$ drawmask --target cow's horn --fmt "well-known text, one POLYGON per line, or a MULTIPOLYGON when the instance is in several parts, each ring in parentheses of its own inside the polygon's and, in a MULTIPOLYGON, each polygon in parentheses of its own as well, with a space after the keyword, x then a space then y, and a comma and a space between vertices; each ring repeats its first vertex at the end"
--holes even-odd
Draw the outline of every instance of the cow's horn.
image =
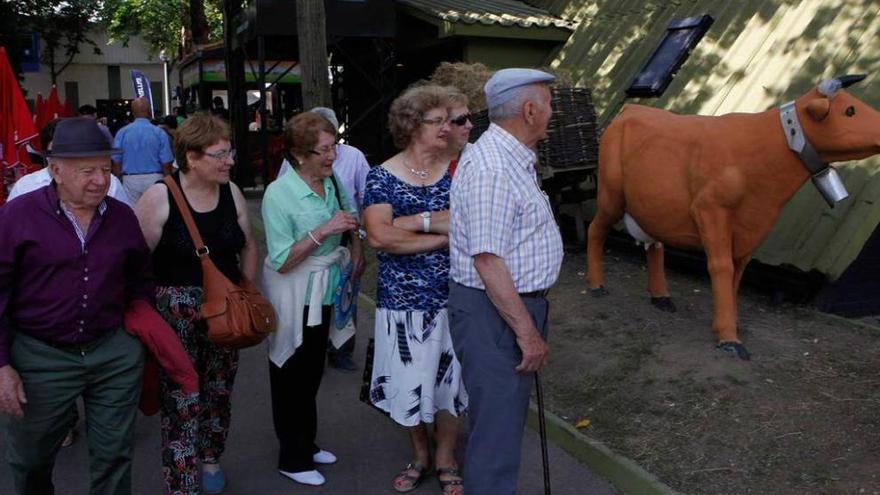
POLYGON ((856 74, 852 75, 845 75, 836 77, 837 80, 840 81, 842 87, 846 88, 865 79, 868 76, 865 74, 856 74))

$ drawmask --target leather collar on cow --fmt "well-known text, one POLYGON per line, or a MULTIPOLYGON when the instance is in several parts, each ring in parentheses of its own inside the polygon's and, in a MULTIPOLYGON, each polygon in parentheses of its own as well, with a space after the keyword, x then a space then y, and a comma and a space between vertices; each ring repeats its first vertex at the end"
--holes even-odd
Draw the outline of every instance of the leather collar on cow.
POLYGON ((803 164, 810 173, 814 185, 819 191, 830 207, 848 197, 848 193, 836 170, 827 163, 823 161, 804 133, 798 118, 794 101, 785 104, 780 107, 780 119, 789 148, 796 153, 803 164))

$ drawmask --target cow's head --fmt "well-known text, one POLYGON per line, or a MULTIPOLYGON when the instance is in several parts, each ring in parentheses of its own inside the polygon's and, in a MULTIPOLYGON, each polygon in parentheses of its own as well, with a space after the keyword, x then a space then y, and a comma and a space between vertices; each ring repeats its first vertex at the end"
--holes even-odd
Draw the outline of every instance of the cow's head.
POLYGON ((806 137, 823 160, 827 163, 862 159, 880 153, 880 113, 843 89, 864 79, 866 75, 846 75, 824 81, 811 91, 796 100, 797 114, 806 137))

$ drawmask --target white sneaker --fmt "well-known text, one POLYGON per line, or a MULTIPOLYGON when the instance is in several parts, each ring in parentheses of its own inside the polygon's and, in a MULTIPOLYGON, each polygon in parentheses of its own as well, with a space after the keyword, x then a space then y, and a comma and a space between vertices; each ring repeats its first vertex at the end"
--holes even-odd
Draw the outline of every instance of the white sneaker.
POLYGON ((307 485, 314 486, 319 486, 324 484, 326 480, 324 476, 319 472, 315 470, 296 472, 288 472, 279 470, 280 474, 291 479, 296 482, 307 485))
POLYGON ((321 450, 313 455, 313 461, 317 464, 332 464, 337 462, 337 457, 332 453, 328 451, 324 450, 321 450))

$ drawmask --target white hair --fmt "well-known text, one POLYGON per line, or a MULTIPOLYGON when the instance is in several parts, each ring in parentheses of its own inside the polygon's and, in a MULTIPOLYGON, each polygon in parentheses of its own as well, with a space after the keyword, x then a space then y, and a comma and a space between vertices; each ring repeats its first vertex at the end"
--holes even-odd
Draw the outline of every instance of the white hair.
POLYGON ((510 90, 514 93, 513 97, 501 104, 488 108, 488 114, 490 122, 495 122, 519 116, 521 114, 523 105, 530 100, 537 100, 539 96, 538 90, 543 86, 549 86, 544 83, 535 83, 526 85, 510 90))
POLYGON ((321 116, 325 119, 338 131, 339 127, 338 119, 335 113, 332 109, 325 107, 319 107, 311 108, 310 112, 315 113, 321 116))

